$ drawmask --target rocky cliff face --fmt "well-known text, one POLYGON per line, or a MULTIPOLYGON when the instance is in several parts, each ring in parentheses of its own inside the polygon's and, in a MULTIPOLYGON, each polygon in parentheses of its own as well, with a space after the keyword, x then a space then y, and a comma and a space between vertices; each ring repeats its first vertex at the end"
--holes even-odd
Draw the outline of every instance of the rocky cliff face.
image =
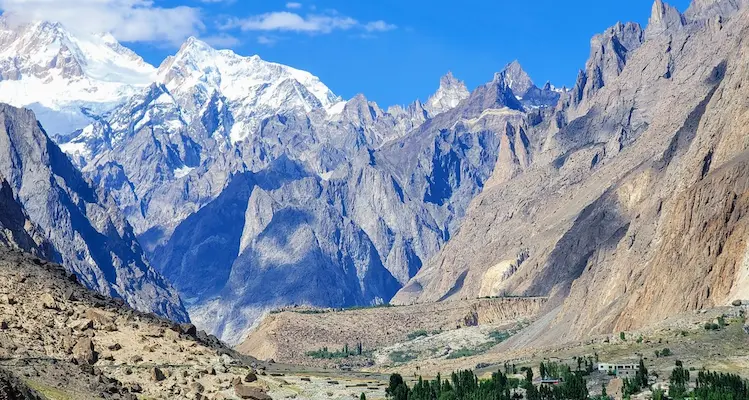
POLYGON ((2 196, 8 207, 4 207, 1 220, 5 228, 11 230, 14 244, 27 251, 45 244, 39 237, 43 236, 53 249, 44 253, 54 260, 62 261, 88 286, 102 293, 124 299, 137 308, 158 313, 180 321, 187 320, 187 315, 176 292, 159 274, 150 267, 130 227, 113 201, 86 181, 61 150, 47 137, 31 111, 0 105, 0 175, 6 177, 2 182, 2 196))
POLYGON ((15 197, 15 194, 7 181, 0 174, 0 209, 3 211, 0 214, 0 242, 3 246, 23 251, 46 258, 54 257, 54 253, 41 233, 29 218, 22 206, 15 197))
POLYGON ((593 40, 592 55, 575 88, 543 122, 530 130, 532 163, 520 175, 488 188, 473 201, 458 235, 395 297, 401 303, 468 298, 506 293, 551 296, 557 313, 545 320, 536 343, 549 343, 561 337, 580 338, 592 332, 610 332, 640 327, 678 312, 722 305, 746 295, 746 255, 744 201, 746 194, 746 86, 741 83, 747 75, 747 9, 738 2, 695 2, 685 16, 673 14, 675 10, 657 0, 646 36, 637 25, 618 25, 593 40), (700 19, 707 11, 712 14, 710 20, 700 19))

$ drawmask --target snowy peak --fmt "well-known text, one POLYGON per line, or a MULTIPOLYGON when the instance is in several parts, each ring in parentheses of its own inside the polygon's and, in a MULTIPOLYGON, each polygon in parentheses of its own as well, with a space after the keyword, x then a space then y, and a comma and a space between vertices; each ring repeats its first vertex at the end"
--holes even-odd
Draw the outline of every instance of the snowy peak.
POLYGON ((120 45, 111 35, 94 34, 74 36, 59 23, 43 22, 15 24, 5 16, 0 16, 0 95, 0 101, 19 107, 29 107, 34 110, 49 134, 66 134, 82 128, 90 123, 89 119, 80 109, 84 107, 94 113, 105 112, 156 79, 155 68, 131 51, 120 45))
MULTIPOLYGON (((14 25, 4 15, 0 20, 0 58, 4 62, 12 60, 16 74, 15 79, 30 77, 54 79, 59 75, 68 78, 88 78, 108 82, 135 83, 146 84, 153 79, 155 69, 132 51, 122 46, 110 34, 93 34, 82 36, 74 36, 59 23, 42 22, 14 25), (65 66, 73 70, 64 71, 65 66)), ((3 71, 8 73, 10 64, 3 64, 3 71)))
MULTIPOLYGON (((253 93, 262 96, 276 88, 288 80, 294 80, 306 88, 317 100, 316 106, 328 107, 340 100, 316 77, 309 73, 279 64, 264 61, 258 56, 243 57, 230 50, 218 50, 192 36, 181 47, 177 54, 168 58, 159 68, 159 78, 170 90, 200 86, 222 92, 230 100, 252 98, 253 93)), ((308 104, 308 110, 314 105, 308 104)))
POLYGON ((232 142, 240 141, 255 133, 263 119, 279 114, 294 112, 318 112, 324 114, 341 100, 313 74, 283 65, 265 61, 257 56, 243 57, 230 50, 217 50, 192 36, 184 43, 176 54, 166 59, 159 68, 158 78, 175 97, 180 105, 186 112, 194 117, 218 94, 227 100, 236 121, 231 133, 232 142))
POLYGON ((457 79, 453 76, 452 72, 449 72, 440 79, 440 86, 436 93, 429 98, 424 106, 428 113, 432 116, 440 114, 454 108, 463 100, 469 97, 470 94, 466 87, 464 82, 457 79))

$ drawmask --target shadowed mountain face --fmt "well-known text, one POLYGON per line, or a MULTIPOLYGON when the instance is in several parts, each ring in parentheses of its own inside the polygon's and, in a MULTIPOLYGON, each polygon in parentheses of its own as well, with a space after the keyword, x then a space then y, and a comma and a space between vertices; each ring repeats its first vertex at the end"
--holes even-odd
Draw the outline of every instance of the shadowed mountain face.
POLYGON ((742 83, 748 72, 746 35, 749 30, 749 11, 743 2, 696 1, 685 15, 657 0, 647 29, 621 23, 593 39, 591 57, 573 89, 541 123, 530 128, 532 164, 516 177, 488 187, 471 204, 459 232, 393 300, 398 303, 461 299, 502 294, 551 296, 550 307, 556 307, 555 317, 543 319, 536 336, 516 343, 557 344, 560 337, 575 339, 594 333, 607 333, 638 328, 680 312, 728 304, 749 295, 745 212, 747 154, 747 86, 742 83))
MULTIPOLYGON (((154 262, 178 288, 187 302, 193 320, 230 341, 240 341, 247 327, 269 308, 293 304, 341 307, 387 302, 456 231, 469 199, 477 194, 495 169, 500 148, 511 154, 514 150, 504 149, 505 137, 523 129, 523 112, 503 106, 503 99, 510 98, 514 107, 520 107, 514 97, 497 96, 496 88, 492 108, 497 113, 482 115, 484 109, 472 110, 476 101, 489 102, 485 90, 479 91, 459 106, 430 120, 404 137, 375 148, 363 145, 336 162, 335 170, 316 174, 314 164, 300 158, 291 150, 284 152, 263 169, 235 174, 218 197, 178 225, 166 244, 154 251, 154 262)), ((268 124, 267 129, 289 129, 285 124, 268 124)), ((325 159, 326 146, 313 160, 325 159)))
POLYGON ((112 199, 90 185, 66 156, 46 135, 31 112, 0 104, 0 176, 4 177, 0 183, 0 198, 4 205, 0 222, 7 232, 3 234, 5 244, 38 254, 63 263, 88 286, 104 294, 122 298, 137 308, 163 315, 178 321, 186 321, 188 317, 175 290, 155 271, 150 267, 130 227, 112 199))

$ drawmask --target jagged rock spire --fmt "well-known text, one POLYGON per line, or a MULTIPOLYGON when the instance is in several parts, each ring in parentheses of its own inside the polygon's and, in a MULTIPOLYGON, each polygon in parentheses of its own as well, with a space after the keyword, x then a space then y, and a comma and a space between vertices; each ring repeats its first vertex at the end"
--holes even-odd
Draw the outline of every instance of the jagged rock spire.
POLYGON ((505 81, 510 88, 512 89, 516 96, 524 97, 528 91, 535 87, 535 85, 530 77, 522 67, 519 61, 515 60, 504 68, 503 73, 505 81))
POLYGON ((684 15, 677 9, 661 0, 655 0, 652 9, 651 15, 646 32, 646 36, 650 37, 658 35, 664 32, 677 30, 686 25, 687 21, 684 15))
POLYGON ((449 110, 455 107, 463 100, 467 98, 470 94, 466 87, 464 82, 455 78, 451 71, 449 72, 440 79, 440 86, 436 93, 428 99, 424 107, 430 115, 434 116, 449 110))

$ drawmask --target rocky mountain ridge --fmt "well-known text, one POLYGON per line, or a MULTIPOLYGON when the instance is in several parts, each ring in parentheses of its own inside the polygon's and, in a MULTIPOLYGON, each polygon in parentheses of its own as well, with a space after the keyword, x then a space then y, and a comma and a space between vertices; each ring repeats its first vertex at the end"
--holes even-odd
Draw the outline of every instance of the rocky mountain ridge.
POLYGON ((187 321, 188 317, 176 291, 150 266, 129 225, 112 199, 88 182, 40 127, 33 112, 0 104, 0 170, 3 204, 2 222, 6 245, 32 252, 54 261, 63 262, 88 286, 106 295, 123 298, 134 307, 167 316, 177 321, 187 321))
POLYGON ((739 82, 746 76, 747 7, 743 2, 695 1, 685 15, 657 0, 647 30, 633 24, 618 24, 592 40, 590 58, 574 89, 564 97, 546 121, 528 129, 532 163, 514 178, 486 188, 472 203, 458 234, 395 296, 394 303, 426 302, 506 294, 551 296, 549 314, 528 331, 536 333, 514 343, 518 346, 558 343, 560 336, 574 341, 592 333, 608 333, 636 329, 682 312, 729 304, 746 295, 746 245, 743 239, 746 149, 746 87, 739 82))

